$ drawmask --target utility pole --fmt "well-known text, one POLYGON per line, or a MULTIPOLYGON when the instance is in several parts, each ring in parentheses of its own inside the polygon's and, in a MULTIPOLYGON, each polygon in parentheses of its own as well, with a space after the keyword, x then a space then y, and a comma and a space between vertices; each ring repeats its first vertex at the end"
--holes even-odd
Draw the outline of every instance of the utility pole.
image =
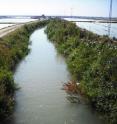
POLYGON ((71 8, 71 21, 72 21, 73 12, 72 14, 73 11, 73 8, 71 8))
POLYGON ((108 32, 108 36, 110 36, 111 30, 111 25, 112 13, 112 4, 113 0, 110 0, 110 6, 109 15, 109 19, 108 32))
POLYGON ((71 8, 71 17, 72 19, 72 14, 73 8, 71 8))

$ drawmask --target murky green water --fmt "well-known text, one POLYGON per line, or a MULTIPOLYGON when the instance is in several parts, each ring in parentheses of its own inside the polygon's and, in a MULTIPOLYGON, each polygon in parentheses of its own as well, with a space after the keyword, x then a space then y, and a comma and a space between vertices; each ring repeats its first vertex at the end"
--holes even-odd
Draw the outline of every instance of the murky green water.
POLYGON ((36 31, 32 34, 30 40, 32 41, 31 50, 30 54, 21 62, 17 68, 14 76, 15 80, 21 88, 16 94, 16 104, 14 113, 12 118, 11 119, 11 123, 9 120, 8 124, 102 124, 102 123, 99 119, 90 108, 90 107, 84 104, 72 103, 69 102, 66 98, 67 94, 62 90, 61 90, 63 83, 68 81, 70 79, 70 75, 67 69, 64 58, 57 54, 57 53, 54 46, 51 42, 49 42, 46 36, 46 34, 44 34, 44 28, 36 31))

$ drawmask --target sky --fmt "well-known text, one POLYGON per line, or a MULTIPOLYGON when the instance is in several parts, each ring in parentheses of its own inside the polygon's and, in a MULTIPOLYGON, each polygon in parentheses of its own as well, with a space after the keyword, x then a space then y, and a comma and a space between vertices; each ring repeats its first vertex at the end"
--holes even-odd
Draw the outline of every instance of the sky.
MULTIPOLYGON (((43 15, 41 14, 48 15, 67 15, 67 16, 71 15, 76 16, 99 16, 106 17, 110 14, 109 13, 110 0, 0 0, 0 15, 43 15)), ((113 10, 112 15, 113 17, 117 17, 117 0, 113 0, 113 10)))

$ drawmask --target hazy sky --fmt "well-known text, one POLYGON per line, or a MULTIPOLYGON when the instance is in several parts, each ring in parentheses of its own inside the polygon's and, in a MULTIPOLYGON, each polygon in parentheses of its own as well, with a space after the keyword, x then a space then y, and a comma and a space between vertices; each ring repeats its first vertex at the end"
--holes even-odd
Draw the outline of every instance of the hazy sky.
MULTIPOLYGON (((41 14, 50 15, 71 15, 71 11, 72 13, 72 15, 85 16, 108 16, 109 10, 109 8, 110 0, 0 0, 0 15, 43 15, 41 14)), ((113 11, 112 15, 115 17, 117 17, 117 0, 113 0, 113 11)))

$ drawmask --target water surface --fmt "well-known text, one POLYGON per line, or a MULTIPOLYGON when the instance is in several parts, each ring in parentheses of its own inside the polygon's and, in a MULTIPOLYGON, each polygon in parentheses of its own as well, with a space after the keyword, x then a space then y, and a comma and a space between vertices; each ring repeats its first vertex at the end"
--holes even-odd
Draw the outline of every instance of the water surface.
POLYGON ((5 22, 3 23, 10 23, 8 22, 13 23, 23 23, 31 21, 34 21, 38 19, 25 18, 2 18, 1 20, 0 18, 0 23, 3 22, 1 23, 5 22))
MULTIPOLYGON (((68 18, 65 20, 72 21, 85 21, 83 22, 76 22, 76 25, 80 27, 88 30, 100 35, 108 35, 108 25, 110 24, 106 23, 99 23, 98 21, 96 22, 85 22, 88 21, 95 21, 92 19, 80 19, 76 18, 78 19, 74 18, 69 18, 68 20, 68 18)), ((117 23, 111 23, 110 37, 116 37, 117 39, 117 23)))
POLYGON ((11 26, 15 25, 13 24, 0 24, 0 29, 11 26))
POLYGON ((9 18, 5 19, 3 18, 1 19, 0 20, 0 29, 11 26, 17 24, 24 23, 37 20, 37 19, 24 18, 20 19, 22 18, 9 18), (10 24, 10 23, 14 23, 15 24, 10 24))
MULTIPOLYGON (((108 25, 110 24, 106 23, 102 23, 94 22, 95 23, 91 22, 93 23, 87 22, 76 22, 76 25, 80 27, 88 30, 100 35, 108 35, 108 25)), ((111 24, 110 37, 116 37, 117 39, 117 23, 113 23, 111 24)))

